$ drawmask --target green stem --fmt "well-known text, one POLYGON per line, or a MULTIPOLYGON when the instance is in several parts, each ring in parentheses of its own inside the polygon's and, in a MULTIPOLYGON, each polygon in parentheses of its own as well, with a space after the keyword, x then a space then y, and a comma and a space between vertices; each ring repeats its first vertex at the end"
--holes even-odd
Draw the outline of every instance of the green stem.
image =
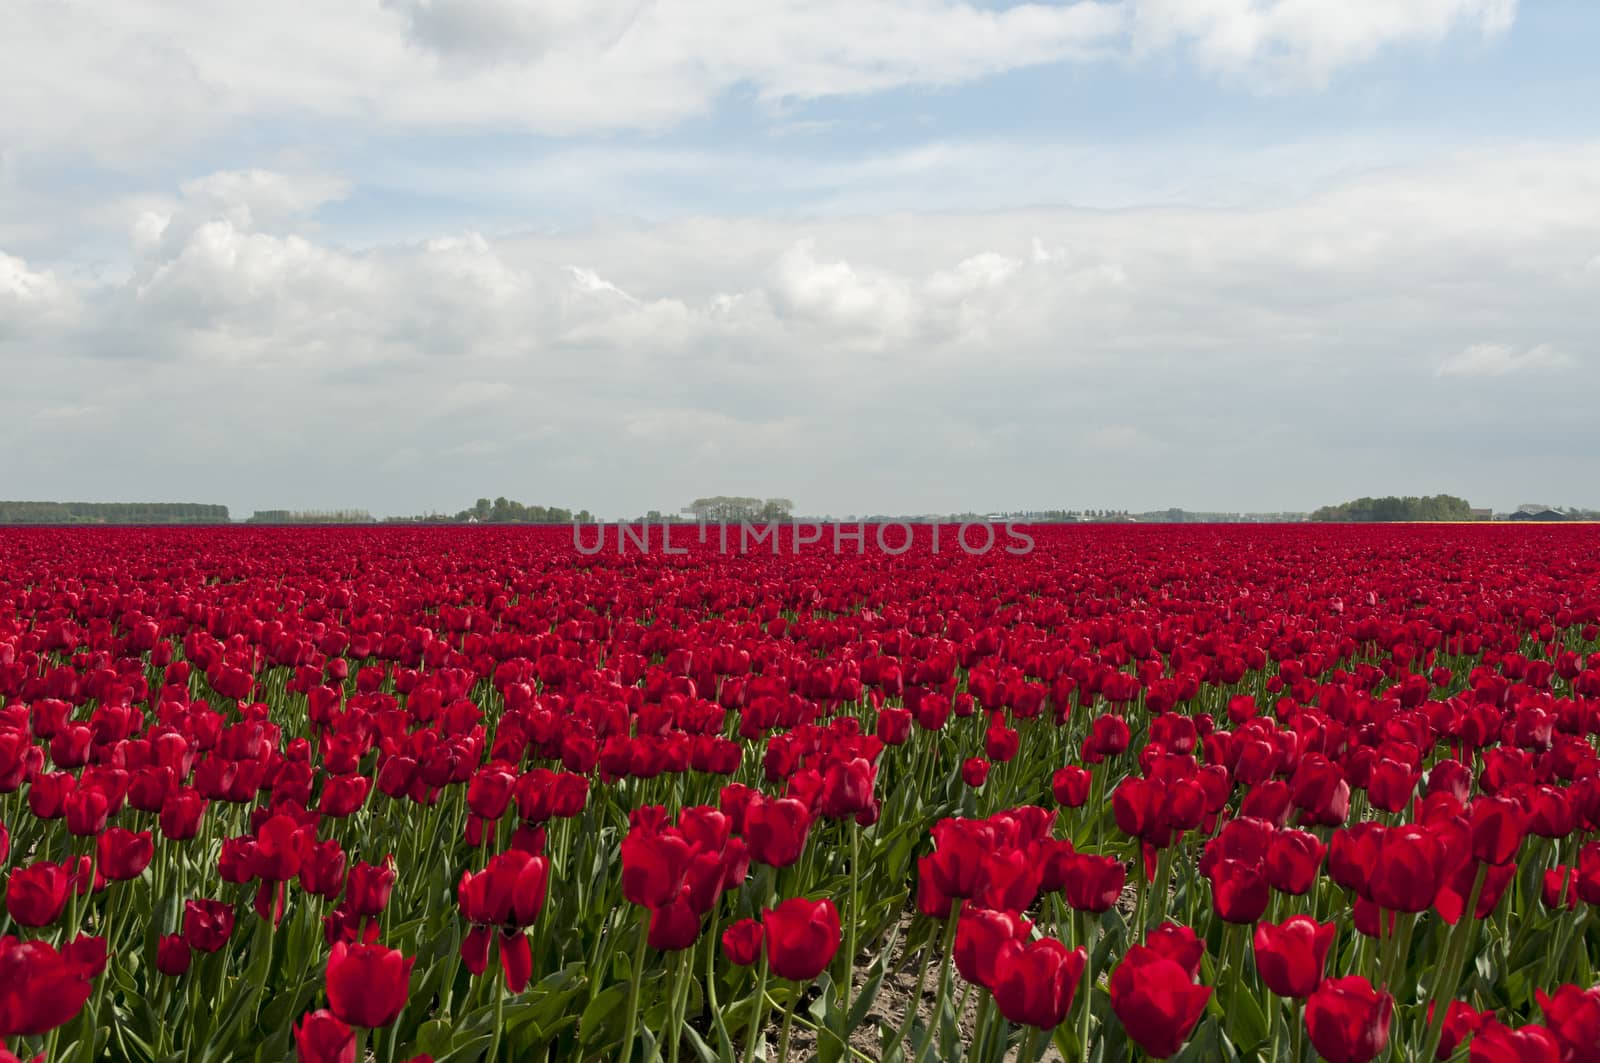
POLYGON ((670 1021, 671 1039, 669 1051, 669 1063, 678 1063, 685 1017, 684 1013, 687 1007, 687 986, 694 953, 691 949, 681 952, 675 963, 675 970, 670 1021))
MULTIPOLYGON (((934 1032, 942 1022, 943 1011, 948 997, 953 962, 952 951, 962 900, 958 898, 953 901, 949 918, 942 938, 940 958, 941 971, 932 1024, 927 1037, 917 1053, 914 1063, 923 1063, 934 1040, 934 1032)), ((918 1002, 914 1000, 909 1005, 914 1014, 918 1002)))
MULTIPOLYGON (((1168 890, 1170 881, 1172 860, 1171 855, 1172 850, 1169 848, 1161 851, 1158 857, 1158 867, 1151 907, 1153 912, 1159 904, 1160 919, 1164 921, 1167 915, 1168 897, 1168 890)), ((1145 928, 1141 927, 1141 938, 1145 928)))
POLYGON ((721 1058, 732 1059, 734 1055, 733 1045, 720 1009, 718 998, 715 965, 719 941, 720 911, 720 902, 713 906, 705 968, 705 984, 706 1002, 713 1025, 718 1035, 721 1058))
POLYGON ((859 914, 858 889, 859 871, 859 841, 860 827, 852 817, 849 824, 850 846, 850 887, 848 917, 845 945, 844 974, 841 983, 843 1012, 847 1018, 850 1014, 853 976, 853 966, 856 955, 858 918, 859 914))
POLYGON ((1486 879, 1488 865, 1480 863, 1467 901, 1446 945, 1445 952, 1431 995, 1432 1018, 1429 1023, 1420 1059, 1429 1061, 1435 1057, 1442 1035, 1445 1016, 1458 986, 1467 948, 1476 922, 1474 913, 1486 879))
POLYGON ((630 972, 630 986, 628 1006, 628 1013, 622 1050, 624 1061, 631 1059, 636 1035, 643 967, 650 915, 649 908, 641 908, 641 912, 637 943, 635 949, 632 968, 630 972))
POLYGON ((794 1005, 799 1002, 797 998, 791 1000, 786 1008, 780 1034, 779 1063, 788 1063, 791 1031, 794 1017, 794 1005))
POLYGON ((1037 1047, 1037 1039, 1041 1031, 1037 1028, 1030 1025, 1026 1027, 1019 1056, 1019 1063, 1033 1063, 1038 1054, 1037 1047))
POLYGON ((991 1014, 993 1009, 993 994, 984 993, 976 1014, 972 1041, 969 1047, 968 1059, 969 1063, 977 1063, 988 1058, 983 1049, 988 1039, 991 1014))

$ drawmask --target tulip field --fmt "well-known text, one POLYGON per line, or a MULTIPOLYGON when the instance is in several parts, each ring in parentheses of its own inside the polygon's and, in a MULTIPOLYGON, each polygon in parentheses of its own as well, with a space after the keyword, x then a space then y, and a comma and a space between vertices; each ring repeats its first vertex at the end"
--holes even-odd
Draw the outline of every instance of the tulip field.
POLYGON ((569 527, 88 528, 0 530, 0 1061, 695 1061, 1219 1060, 1276 1062, 1600 1061, 1600 528, 1587 526, 1032 526, 1028 553, 872 549, 873 537, 731 553, 685 534, 683 552, 575 549, 569 527))

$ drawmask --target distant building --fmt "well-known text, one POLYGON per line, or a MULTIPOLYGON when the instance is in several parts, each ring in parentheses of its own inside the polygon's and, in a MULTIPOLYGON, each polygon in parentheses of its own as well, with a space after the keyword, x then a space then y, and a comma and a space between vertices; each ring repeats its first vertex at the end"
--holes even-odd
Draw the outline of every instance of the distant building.
POLYGON ((1488 521, 1493 519, 1493 511, 1489 508, 1472 508, 1470 511, 1471 519, 1475 521, 1488 521))
POLYGON ((1547 508, 1535 511, 1519 511, 1510 518, 1515 521, 1534 522, 1561 522, 1570 519, 1567 515, 1552 509, 1547 508))

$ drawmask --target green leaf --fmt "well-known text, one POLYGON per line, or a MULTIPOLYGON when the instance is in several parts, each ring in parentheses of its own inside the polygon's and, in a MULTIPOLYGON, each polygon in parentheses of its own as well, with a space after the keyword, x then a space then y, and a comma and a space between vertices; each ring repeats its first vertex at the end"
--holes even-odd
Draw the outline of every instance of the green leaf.
POLYGON ((441 1020, 429 1020, 420 1027, 416 1040, 416 1046, 420 1051, 437 1059, 447 1054, 451 1046, 453 1031, 449 1024, 441 1020))
POLYGON ((579 1021, 579 1043, 590 1046, 599 1038, 612 1034, 620 1035, 625 1016, 621 1013, 626 1006, 630 987, 623 982, 609 986, 595 997, 584 1010, 579 1021))

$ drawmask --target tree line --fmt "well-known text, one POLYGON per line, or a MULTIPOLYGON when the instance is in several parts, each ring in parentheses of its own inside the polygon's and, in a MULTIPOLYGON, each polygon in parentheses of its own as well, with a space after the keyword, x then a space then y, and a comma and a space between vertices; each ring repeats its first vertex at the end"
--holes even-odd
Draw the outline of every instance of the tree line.
POLYGON ((586 509, 575 511, 562 507, 524 504, 501 496, 494 499, 479 498, 471 508, 462 510, 453 515, 432 513, 408 517, 389 517, 387 523, 506 523, 553 524, 577 522, 584 523, 592 522, 595 517, 586 509))
POLYGON ((246 522, 256 524, 352 524, 373 523, 374 519, 370 512, 361 509, 301 510, 256 510, 246 522))
POLYGON ((1465 499, 1444 494, 1433 496, 1387 496, 1379 498, 1364 497, 1345 503, 1320 508, 1311 515, 1312 521, 1333 522, 1406 522, 1410 521, 1431 522, 1468 521, 1473 519, 1470 505, 1465 499))
POLYGON ((0 524, 196 524, 225 523, 230 520, 227 506, 192 503, 117 502, 0 501, 0 524))

